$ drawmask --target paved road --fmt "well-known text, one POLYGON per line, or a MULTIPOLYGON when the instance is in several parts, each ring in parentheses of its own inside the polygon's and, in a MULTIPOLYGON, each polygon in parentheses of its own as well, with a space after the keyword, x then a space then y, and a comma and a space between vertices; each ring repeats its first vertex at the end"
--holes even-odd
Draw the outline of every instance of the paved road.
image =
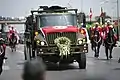
MULTIPOLYGON (((115 58, 111 59, 113 60, 107 61, 104 53, 104 47, 102 47, 100 51, 101 55, 100 53, 100 58, 98 59, 96 59, 93 57, 93 53, 90 49, 89 52, 87 55, 87 69, 85 70, 79 70, 78 67, 77 63, 73 63, 75 64, 61 66, 59 70, 58 69, 57 65, 53 64, 55 65, 49 64, 49 70, 47 72, 46 80, 120 80, 120 64, 117 63, 118 58, 120 55, 120 48, 115 48, 113 52, 113 57, 115 58)), ((24 61, 23 49, 23 45, 19 45, 17 48, 17 52, 12 53, 10 49, 8 47, 6 51, 7 52, 8 60, 7 59, 3 67, 4 68, 4 72, 3 73, 0 77, 0 80, 23 80, 21 79, 22 69, 24 61)))

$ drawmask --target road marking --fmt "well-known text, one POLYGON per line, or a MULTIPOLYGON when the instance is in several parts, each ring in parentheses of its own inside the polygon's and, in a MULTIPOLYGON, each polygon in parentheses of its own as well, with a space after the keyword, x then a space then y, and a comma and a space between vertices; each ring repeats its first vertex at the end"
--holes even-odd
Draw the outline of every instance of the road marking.
MULTIPOLYGON (((15 50, 18 52, 24 54, 24 51, 20 50, 22 51, 19 50, 15 50)), ((6 48, 10 49, 12 48, 8 47, 6 48)))
POLYGON ((5 58, 3 61, 3 64, 7 63, 6 62, 5 58))
POLYGON ((94 65, 96 64, 92 61, 87 61, 86 64, 89 65, 94 65))
POLYGON ((24 52, 19 50, 15 50, 18 52, 24 54, 24 52))
POLYGON ((23 69, 24 65, 17 65, 17 67, 19 70, 23 69))
POLYGON ((5 65, 2 66, 3 70, 10 70, 10 67, 5 65))

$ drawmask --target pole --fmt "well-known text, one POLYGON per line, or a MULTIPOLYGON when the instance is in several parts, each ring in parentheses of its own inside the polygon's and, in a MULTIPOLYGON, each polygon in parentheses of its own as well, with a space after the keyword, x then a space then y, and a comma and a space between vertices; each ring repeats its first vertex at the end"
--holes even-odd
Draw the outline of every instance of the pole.
POLYGON ((83 0, 81 0, 81 13, 83 10, 83 0))
POLYGON ((118 41, 119 39, 119 28, 120 30, 119 25, 119 21, 120 23, 119 16, 119 0, 117 0, 117 18, 118 22, 117 31, 118 41))
POLYGON ((91 19, 90 17, 90 26, 92 24, 91 19))

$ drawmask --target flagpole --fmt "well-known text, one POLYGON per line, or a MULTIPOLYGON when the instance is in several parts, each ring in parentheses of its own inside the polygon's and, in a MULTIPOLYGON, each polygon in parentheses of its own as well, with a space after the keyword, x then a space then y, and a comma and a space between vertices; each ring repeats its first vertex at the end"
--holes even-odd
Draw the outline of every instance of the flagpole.
POLYGON ((100 19, 100 23, 102 26, 102 22, 103 14, 103 8, 101 6, 101 10, 100 19))
POLYGON ((120 22, 119 17, 119 1, 117 0, 117 14, 118 24, 117 31, 118 41, 119 39, 119 35, 120 25, 119 20, 120 22))
POLYGON ((81 0, 81 13, 83 10, 83 0, 81 0))

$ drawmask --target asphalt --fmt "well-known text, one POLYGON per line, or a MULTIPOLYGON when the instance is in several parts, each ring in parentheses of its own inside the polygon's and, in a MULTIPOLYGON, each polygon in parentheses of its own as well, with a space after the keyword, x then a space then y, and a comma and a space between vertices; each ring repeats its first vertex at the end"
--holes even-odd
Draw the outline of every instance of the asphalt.
MULTIPOLYGON (((75 63, 68 65, 63 65, 59 67, 55 64, 48 64, 48 69, 46 73, 46 80, 120 80, 120 63, 118 63, 118 59, 120 56, 120 48, 118 47, 114 48, 113 53, 113 59, 108 61, 108 59, 107 61, 105 55, 104 51, 104 47, 101 47, 100 54, 100 55, 99 59, 97 59, 93 57, 94 53, 90 48, 89 46, 89 53, 87 53, 87 69, 78 69, 78 65, 79 64, 75 63)), ((6 52, 7 53, 6 55, 8 58, 5 62, 3 66, 4 71, 3 72, 1 76, 0 75, 0 80, 22 80, 21 75, 22 75, 22 71, 24 62, 24 58, 23 49, 24 51, 23 45, 18 45, 17 47, 17 51, 15 52, 11 52, 10 48, 8 46, 6 52)))

